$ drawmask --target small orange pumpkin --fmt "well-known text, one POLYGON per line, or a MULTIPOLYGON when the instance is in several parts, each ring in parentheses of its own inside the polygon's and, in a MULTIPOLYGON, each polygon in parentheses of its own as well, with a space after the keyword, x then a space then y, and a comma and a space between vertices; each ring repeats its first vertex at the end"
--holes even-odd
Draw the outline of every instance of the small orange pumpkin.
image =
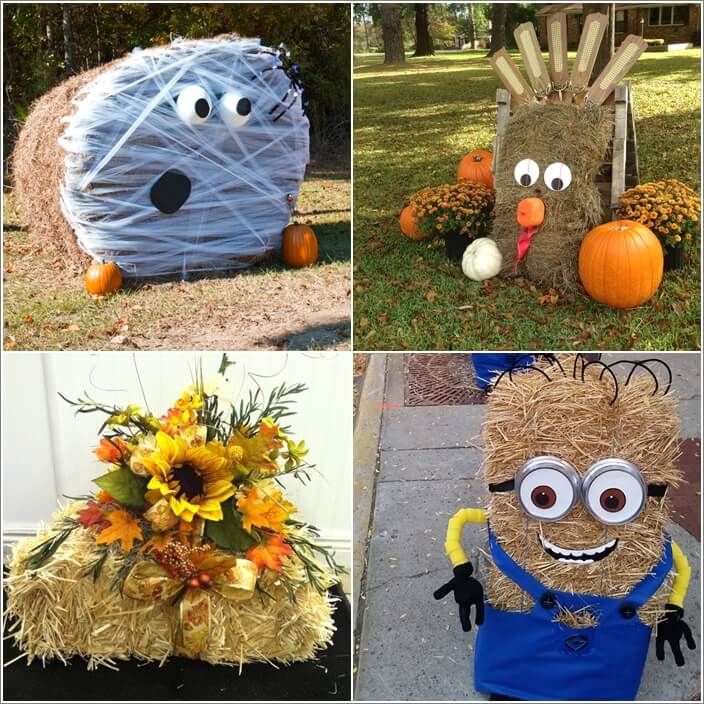
POLYGON ((462 158, 458 166, 457 175, 457 180, 468 180, 472 182, 483 184, 488 188, 493 190, 494 186, 494 182, 492 170, 492 164, 493 158, 492 153, 486 150, 473 150, 462 158))
POLYGON ((85 287, 87 292, 92 295, 104 295, 116 292, 122 287, 122 276, 119 267, 113 262, 104 262, 106 263, 93 262, 86 271, 85 278, 85 287))
POLYGON ((630 308, 640 305, 650 299, 662 281, 664 257, 661 244, 653 232, 641 223, 625 220, 619 220, 600 225, 589 232, 582 243, 579 256, 579 275, 586 291, 595 301, 618 308, 630 308))
POLYGON ((416 240, 424 239, 427 235, 420 230, 413 206, 409 205, 402 210, 399 220, 400 228, 403 234, 411 239, 416 240))
POLYGON ((308 225, 292 224, 284 228, 283 237, 283 260, 289 266, 296 268, 300 268, 312 265, 318 260, 318 242, 314 232, 308 225))

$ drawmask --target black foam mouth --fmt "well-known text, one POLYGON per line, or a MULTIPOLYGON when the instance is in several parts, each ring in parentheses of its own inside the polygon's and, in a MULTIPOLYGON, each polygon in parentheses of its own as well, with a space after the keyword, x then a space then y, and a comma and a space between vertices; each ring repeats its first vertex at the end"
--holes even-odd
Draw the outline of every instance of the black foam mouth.
POLYGON ((555 545, 538 535, 540 543, 547 554, 559 561, 574 564, 590 564, 602 560, 612 553, 616 548, 618 544, 618 538, 614 539, 601 546, 594 548, 586 548, 581 550, 564 548, 555 545))
POLYGON ((179 210, 187 200, 191 192, 191 181, 186 175, 176 170, 168 170, 153 185, 150 192, 150 199, 153 205, 161 212, 167 214, 172 214, 179 210))

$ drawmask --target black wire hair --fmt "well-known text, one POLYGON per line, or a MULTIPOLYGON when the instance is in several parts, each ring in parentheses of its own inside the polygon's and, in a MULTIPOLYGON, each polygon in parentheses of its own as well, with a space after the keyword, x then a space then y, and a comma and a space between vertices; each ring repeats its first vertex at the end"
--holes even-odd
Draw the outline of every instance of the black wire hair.
MULTIPOLYGON (((598 380, 602 380, 605 374, 609 375, 614 385, 614 394, 609 405, 613 405, 617 399, 621 388, 625 388, 630 383, 636 369, 640 368, 646 371, 652 379, 654 384, 652 395, 656 395, 662 388, 657 375, 648 365, 653 364, 661 365, 667 373, 667 383, 661 395, 666 396, 672 388, 672 371, 668 364, 659 358, 652 358, 644 360, 618 360, 610 364, 597 360, 588 361, 583 355, 577 353, 574 357, 571 373, 572 378, 584 381, 586 370, 592 366, 602 367, 598 380), (624 381, 620 382, 614 370, 619 365, 630 365, 630 369, 624 381)), ((534 365, 517 364, 502 372, 493 384, 495 389, 507 373, 510 380, 513 380, 513 372, 520 371, 533 371, 541 373, 548 381, 553 381, 552 377, 544 370, 534 365)), ((551 370, 556 366, 563 377, 567 377, 568 373, 555 354, 542 354, 542 357, 550 364, 551 370)))

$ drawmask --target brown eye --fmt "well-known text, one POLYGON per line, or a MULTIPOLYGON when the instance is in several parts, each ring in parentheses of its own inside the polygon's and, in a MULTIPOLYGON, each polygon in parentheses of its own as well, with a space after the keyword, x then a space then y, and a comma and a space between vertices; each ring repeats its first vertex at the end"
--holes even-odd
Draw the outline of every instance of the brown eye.
POLYGON ((556 493, 552 488, 546 485, 541 485, 534 488, 531 493, 531 500, 536 507, 543 509, 551 508, 556 502, 556 493))
POLYGON ((609 488, 602 492, 600 496, 600 504, 603 509, 608 512, 616 512, 622 510, 626 503, 626 496, 622 490, 615 488, 609 488))

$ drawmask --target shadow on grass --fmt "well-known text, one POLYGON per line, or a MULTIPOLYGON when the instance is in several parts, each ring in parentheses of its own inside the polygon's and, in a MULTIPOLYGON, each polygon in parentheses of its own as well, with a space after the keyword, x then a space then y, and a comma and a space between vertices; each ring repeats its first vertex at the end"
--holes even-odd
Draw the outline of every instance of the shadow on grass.
MULTIPOLYGON (((288 268, 278 253, 269 255, 265 260, 248 268, 191 273, 184 276, 179 274, 149 277, 125 278, 123 287, 124 291, 135 291, 165 284, 170 284, 180 280, 191 282, 213 279, 219 279, 237 276, 256 276, 284 270, 288 268)), ((312 226, 316 234, 319 245, 319 252, 318 263, 322 264, 338 262, 349 262, 351 255, 350 222, 346 220, 329 223, 317 223, 312 226)))

